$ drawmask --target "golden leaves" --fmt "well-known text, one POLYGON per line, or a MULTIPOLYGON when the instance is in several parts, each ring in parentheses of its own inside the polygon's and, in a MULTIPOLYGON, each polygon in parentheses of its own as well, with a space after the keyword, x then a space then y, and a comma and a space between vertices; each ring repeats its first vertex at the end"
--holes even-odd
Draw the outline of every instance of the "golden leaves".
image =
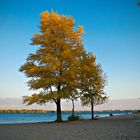
POLYGON ((30 73, 36 73, 38 71, 38 67, 33 67, 30 69, 30 73))
MULTIPOLYGON (((50 13, 46 11, 46 12, 41 13, 40 17, 41 17, 40 27, 41 31, 35 34, 32 40, 32 44, 41 46, 38 49, 34 54, 30 54, 27 59, 25 64, 21 68, 20 70, 25 73, 27 77, 31 78, 28 83, 28 86, 32 89, 37 90, 35 89, 40 89, 44 91, 44 93, 34 94, 31 96, 26 98, 25 102, 26 101, 30 103, 35 103, 33 102, 42 103, 46 101, 57 99, 66 98, 68 94, 69 94, 78 88, 82 85, 82 89, 83 87, 85 92, 89 87, 88 83, 92 81, 92 86, 93 85, 93 77, 95 77, 96 69, 95 56, 92 54, 86 54, 83 49, 82 38, 81 36, 84 32, 83 27, 81 26, 74 30, 75 21, 72 17, 64 16, 58 14, 53 11, 50 13), (47 90, 53 87, 53 90, 47 90), (46 91, 48 91, 47 93, 46 95, 46 91)), ((100 88, 100 78, 96 78, 96 82, 94 82, 100 88)))
POLYGON ((79 35, 82 35, 84 32, 83 26, 79 26, 77 32, 79 35))
POLYGON ((44 11, 46 12, 42 12, 40 15, 41 19, 45 21, 48 21, 49 19, 49 15, 50 15, 48 11, 44 11))
POLYGON ((69 26, 74 26, 75 24, 75 22, 73 18, 71 17, 70 16, 67 20, 69 26))
POLYGON ((34 34, 34 38, 32 38, 32 44, 37 45, 43 44, 44 42, 44 41, 41 34, 36 34, 38 33, 34 34))
POLYGON ((42 59, 44 63, 49 63, 53 61, 54 59, 53 55, 49 54, 48 54, 42 59))

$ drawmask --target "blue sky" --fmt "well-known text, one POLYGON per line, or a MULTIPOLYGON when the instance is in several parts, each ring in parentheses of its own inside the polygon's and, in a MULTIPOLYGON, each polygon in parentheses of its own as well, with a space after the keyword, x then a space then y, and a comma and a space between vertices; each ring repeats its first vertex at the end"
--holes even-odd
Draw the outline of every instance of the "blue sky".
POLYGON ((108 77, 108 84, 105 90, 108 96, 109 95, 111 99, 130 98, 136 98, 140 97, 140 9, 137 5, 138 0, 12 0, 0 0, 0 98, 21 97, 25 95, 29 95, 33 92, 28 90, 26 83, 27 79, 22 72, 21 74, 18 70, 21 65, 25 62, 27 55, 35 50, 35 46, 30 45, 33 34, 39 31, 39 27, 40 13, 47 10, 49 11, 53 10, 61 14, 62 14, 74 17, 76 22, 76 26, 80 25, 84 25, 85 35, 83 36, 84 42, 84 46, 87 51, 92 51, 96 56, 98 62, 102 65, 104 70, 108 77))

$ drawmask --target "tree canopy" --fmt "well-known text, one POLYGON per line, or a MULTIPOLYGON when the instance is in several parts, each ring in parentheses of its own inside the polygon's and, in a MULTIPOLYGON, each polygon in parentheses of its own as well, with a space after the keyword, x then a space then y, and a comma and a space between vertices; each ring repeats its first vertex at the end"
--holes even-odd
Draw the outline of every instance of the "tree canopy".
POLYGON ((20 67, 20 71, 25 73, 25 75, 29 78, 28 85, 34 92, 31 96, 24 96, 24 103, 27 103, 28 106, 34 103, 43 104, 50 101, 56 103, 57 116, 57 121, 62 121, 61 112, 61 99, 72 99, 73 105, 73 113, 74 111, 74 100, 80 97, 84 106, 88 101, 93 101, 93 100, 89 98, 94 98, 94 103, 95 103, 95 96, 99 103, 99 99, 103 99, 103 89, 105 85, 105 80, 102 74, 102 70, 100 66, 96 65, 96 61, 95 56, 91 53, 87 54, 83 48, 82 36, 84 32, 82 26, 79 26, 76 30, 75 25, 75 20, 71 17, 58 14, 53 11, 50 14, 47 10, 46 12, 41 13, 40 18, 41 16, 40 27, 40 32, 35 34, 32 40, 32 45, 38 46, 35 53, 29 54, 27 58, 25 63, 20 67))
POLYGON ((104 73, 103 75, 103 71, 101 65, 97 65, 96 62, 96 60, 93 54, 89 53, 91 54, 85 54, 83 58, 81 69, 82 69, 81 80, 81 90, 82 94, 81 99, 82 105, 85 106, 90 105, 91 107, 92 117, 91 117, 93 120, 94 116, 94 106, 100 104, 104 103, 108 98, 105 93, 104 90, 104 88, 106 84, 106 77, 104 73))
POLYGON ((71 17, 60 15, 53 11, 50 13, 46 11, 41 14, 40 33, 36 33, 32 39, 32 45, 39 45, 39 47, 35 53, 29 54, 24 65, 21 66, 20 71, 24 72, 29 79, 28 84, 29 88, 35 90, 39 90, 39 93, 36 93, 29 97, 25 96, 23 101, 29 104, 36 103, 44 103, 50 101, 54 101, 57 105, 58 113, 57 120, 61 122, 61 118, 60 111, 61 113, 60 99, 68 97, 69 88, 78 86, 78 82, 77 82, 80 65, 80 60, 83 52, 83 48, 81 35, 83 34, 83 29, 80 25, 76 31, 74 28, 75 23, 73 18, 71 17))

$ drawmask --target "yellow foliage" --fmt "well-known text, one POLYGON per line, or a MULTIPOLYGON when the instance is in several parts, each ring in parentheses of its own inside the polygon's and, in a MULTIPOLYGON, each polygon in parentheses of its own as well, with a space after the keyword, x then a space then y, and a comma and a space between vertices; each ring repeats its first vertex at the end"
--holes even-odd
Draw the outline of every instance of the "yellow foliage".
POLYGON ((83 26, 79 26, 78 31, 77 31, 80 35, 84 33, 84 31, 83 26))
MULTIPOLYGON (((35 34, 32 40, 32 44, 35 45, 41 45, 38 49, 35 54, 29 56, 26 64, 22 66, 22 70, 27 76, 32 78, 33 79, 29 82, 29 86, 33 89, 43 89, 45 90, 50 88, 51 87, 55 87, 55 92, 54 96, 58 96, 55 98, 62 98, 59 94, 64 95, 64 93, 69 92, 70 87, 71 88, 77 88, 77 86, 79 86, 78 80, 78 76, 76 76, 80 74, 80 68, 81 64, 80 59, 82 56, 84 50, 83 49, 82 40, 81 36, 84 32, 82 26, 81 26, 74 30, 75 20, 71 17, 57 14, 53 10, 50 14, 48 11, 46 11, 40 14, 41 19, 40 24, 40 26, 41 32, 35 34), (63 87, 65 87, 63 90, 62 86, 63 87), (60 88, 60 89, 57 87, 62 87, 60 88)), ((52 96, 53 95, 49 96, 51 98, 52 96)))

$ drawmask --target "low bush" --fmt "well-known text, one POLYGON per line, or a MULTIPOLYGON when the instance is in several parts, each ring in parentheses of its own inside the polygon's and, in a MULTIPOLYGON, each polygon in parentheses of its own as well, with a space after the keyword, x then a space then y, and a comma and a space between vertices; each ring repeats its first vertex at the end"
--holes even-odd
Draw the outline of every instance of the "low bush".
POLYGON ((78 115, 71 115, 68 117, 68 121, 75 121, 80 119, 80 116, 78 115))

